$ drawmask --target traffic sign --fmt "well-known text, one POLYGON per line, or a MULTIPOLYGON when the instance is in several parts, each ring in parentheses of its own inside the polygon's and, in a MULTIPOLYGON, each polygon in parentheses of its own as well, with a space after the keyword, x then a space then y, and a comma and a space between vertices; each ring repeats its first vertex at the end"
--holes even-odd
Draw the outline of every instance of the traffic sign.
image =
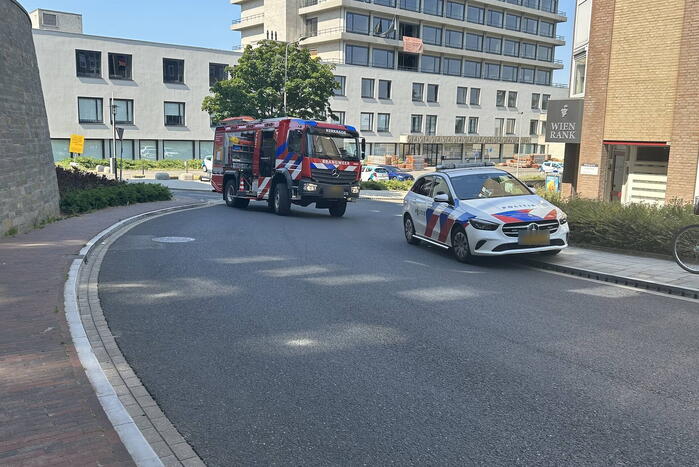
POLYGON ((78 154, 82 154, 84 151, 84 143, 85 137, 81 135, 72 134, 70 137, 69 152, 78 154))

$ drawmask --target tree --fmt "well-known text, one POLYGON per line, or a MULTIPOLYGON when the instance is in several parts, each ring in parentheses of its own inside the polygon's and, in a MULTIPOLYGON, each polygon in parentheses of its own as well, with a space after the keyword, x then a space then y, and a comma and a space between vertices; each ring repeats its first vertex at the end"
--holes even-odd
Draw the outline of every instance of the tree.
MULTIPOLYGON (((236 66, 228 69, 230 79, 219 81, 211 87, 212 95, 205 97, 201 108, 210 114, 215 120, 244 115, 260 118, 271 118, 284 116, 283 101, 285 54, 286 43, 267 40, 263 40, 254 48, 248 45, 236 66)), ((288 45, 287 114, 306 119, 325 119, 330 113, 329 100, 337 86, 333 73, 334 66, 321 63, 319 59, 310 56, 310 52, 294 43, 288 45)))

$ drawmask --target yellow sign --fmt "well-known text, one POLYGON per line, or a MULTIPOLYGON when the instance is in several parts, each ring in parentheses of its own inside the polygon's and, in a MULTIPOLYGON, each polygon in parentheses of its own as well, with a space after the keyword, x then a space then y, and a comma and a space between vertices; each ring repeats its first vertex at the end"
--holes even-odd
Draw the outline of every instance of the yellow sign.
POLYGON ((69 152, 73 153, 82 154, 84 150, 84 143, 85 137, 81 135, 71 134, 70 139, 69 152))

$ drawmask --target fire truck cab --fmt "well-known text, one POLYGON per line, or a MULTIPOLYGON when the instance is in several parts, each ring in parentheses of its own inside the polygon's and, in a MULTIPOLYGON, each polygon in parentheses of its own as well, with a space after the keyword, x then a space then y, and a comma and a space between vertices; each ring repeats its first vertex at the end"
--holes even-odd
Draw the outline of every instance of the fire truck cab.
POLYGON ((246 208, 251 200, 266 200, 271 210, 280 215, 289 215, 291 204, 306 206, 315 203, 316 208, 329 209, 331 215, 337 217, 344 215, 347 203, 358 198, 360 190, 361 161, 364 156, 365 143, 354 127, 350 126, 287 117, 278 119, 252 120, 248 116, 229 119, 216 129, 215 134, 211 182, 213 189, 221 194, 229 207, 246 208))

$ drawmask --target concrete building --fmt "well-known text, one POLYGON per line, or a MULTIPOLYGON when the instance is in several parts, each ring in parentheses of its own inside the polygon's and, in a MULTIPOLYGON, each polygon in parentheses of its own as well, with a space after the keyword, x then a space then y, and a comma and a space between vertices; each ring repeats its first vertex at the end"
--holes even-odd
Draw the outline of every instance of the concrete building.
POLYGON ((546 100, 564 98, 569 91, 552 85, 553 71, 564 67, 555 57, 555 49, 566 42, 556 34, 556 26, 567 19, 557 8, 557 0, 482 0, 465 2, 460 0, 375 0, 367 2, 352 0, 230 0, 241 7, 241 15, 230 28, 241 33, 241 46, 254 45, 260 40, 298 41, 323 61, 336 64, 336 73, 344 89, 331 101, 332 109, 346 121, 362 129, 372 154, 422 154, 429 161, 478 157, 511 158, 521 140, 523 153, 553 153, 562 157, 562 145, 546 145, 544 140, 546 100), (422 52, 415 54, 405 36, 421 41, 422 52))
POLYGON ((585 97, 579 148, 566 148, 566 170, 572 190, 585 197, 616 201, 661 203, 677 198, 690 201, 699 194, 699 73, 699 7, 696 0, 669 0, 662 2, 647 0, 577 0, 572 75, 571 97, 585 97))
MULTIPOLYGON (((213 128, 208 114, 200 109, 212 83, 225 77, 224 68, 235 63, 240 54, 236 52, 87 35, 82 34, 82 15, 46 10, 36 10, 31 13, 34 40, 45 101, 54 160, 69 157, 68 144, 71 133, 86 136, 84 155, 99 158, 114 154, 113 121, 124 130, 123 158, 168 158, 191 159, 213 154, 213 128)), ((117 141, 115 155, 121 154, 122 147, 117 141)))

